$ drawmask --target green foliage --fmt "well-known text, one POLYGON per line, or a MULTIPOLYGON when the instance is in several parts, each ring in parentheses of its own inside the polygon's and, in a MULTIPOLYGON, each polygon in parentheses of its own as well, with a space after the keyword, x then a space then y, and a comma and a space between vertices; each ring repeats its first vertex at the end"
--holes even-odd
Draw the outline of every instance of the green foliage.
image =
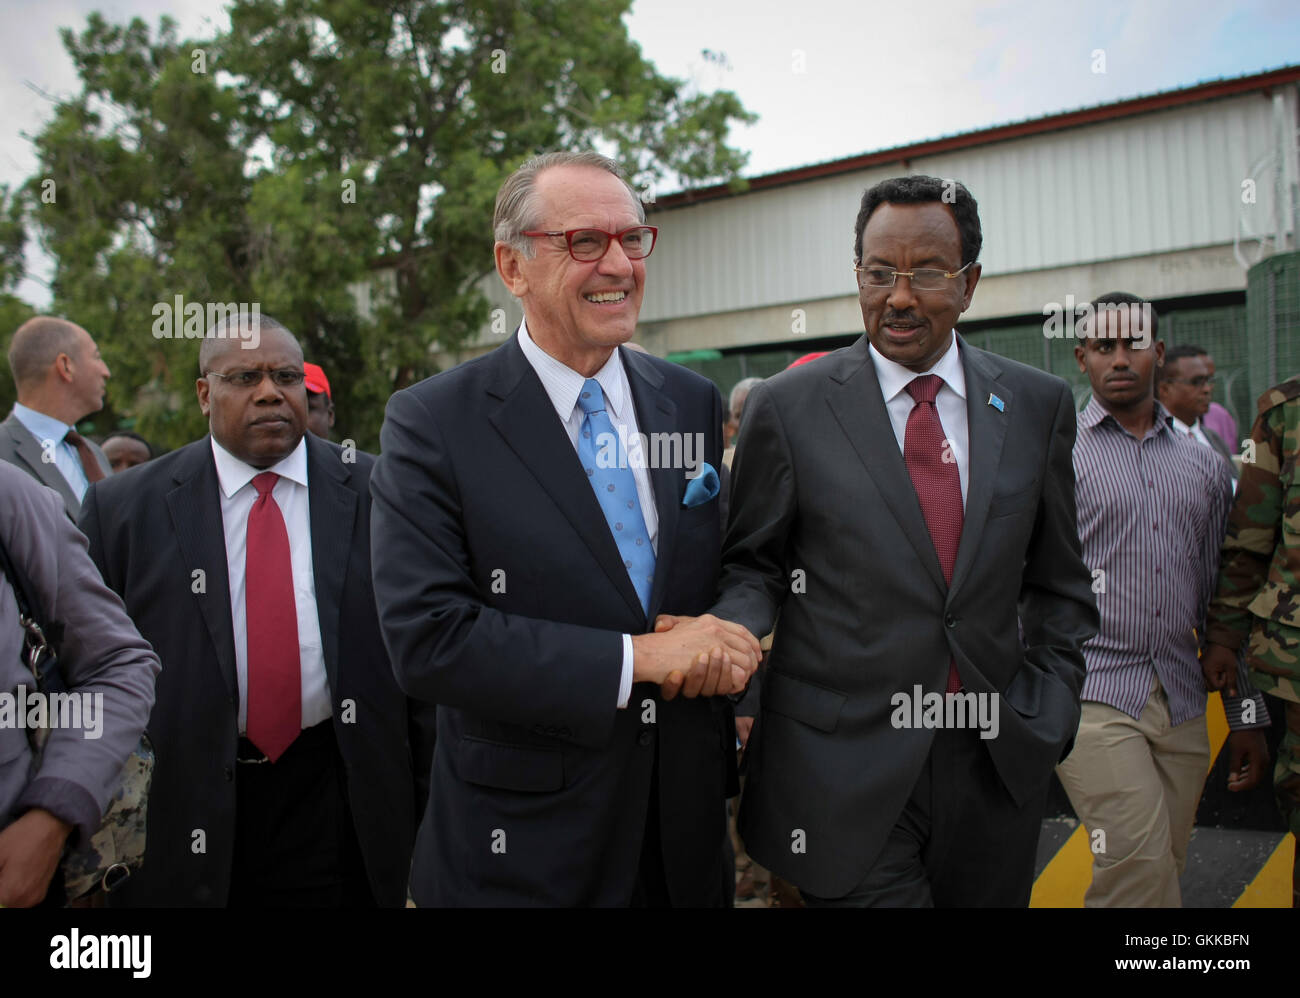
MULTIPOLYGON (((338 416, 337 433, 373 450, 390 392, 437 371, 432 349, 453 350, 487 321, 487 305, 473 285, 492 268, 491 211, 497 187, 526 156, 550 149, 598 148, 620 159, 637 187, 667 181, 693 186, 735 178, 746 157, 726 144, 732 122, 754 120, 729 91, 707 95, 657 73, 625 31, 626 0, 397 0, 235 0, 229 31, 208 39, 182 40, 167 17, 153 35, 141 20, 117 26, 92 13, 82 33, 62 32, 83 90, 58 108, 35 141, 41 167, 24 188, 25 203, 42 244, 56 260, 53 309, 90 329, 113 372, 107 409, 96 421, 101 433, 129 415, 143 435, 171 448, 205 431, 193 394, 197 343, 154 338, 154 307, 181 294, 186 302, 254 302, 298 333, 307 358, 323 365, 331 379, 338 416), (51 177, 58 187, 54 203, 41 202, 41 181, 51 177)), ((0 210, 0 282, 11 259, 11 233, 0 210)))

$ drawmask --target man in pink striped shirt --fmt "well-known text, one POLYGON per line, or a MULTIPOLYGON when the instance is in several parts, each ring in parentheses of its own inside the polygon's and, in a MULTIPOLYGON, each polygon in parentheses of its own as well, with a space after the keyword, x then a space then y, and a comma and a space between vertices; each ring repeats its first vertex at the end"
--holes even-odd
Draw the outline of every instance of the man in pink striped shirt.
MULTIPOLYGON (((1100 632, 1083 646, 1087 671, 1082 691, 1082 715, 1074 748, 1057 770, 1076 812, 1088 830, 1095 864, 1084 905, 1100 907, 1180 907, 1179 881, 1210 757, 1205 717, 1206 691, 1198 660, 1206 607, 1215 583, 1219 551, 1233 494, 1231 474, 1216 452, 1172 431, 1169 412, 1154 398, 1154 375, 1165 354, 1156 334, 1158 318, 1151 304, 1126 293, 1112 293, 1097 299, 1087 335, 1074 350, 1080 369, 1088 375, 1094 396, 1079 417, 1074 456, 1078 524, 1084 561, 1091 571, 1101 621, 1100 632)), ((1247 789, 1257 782, 1268 756, 1262 732, 1269 722, 1262 698, 1249 684, 1243 669, 1237 698, 1224 698, 1230 724, 1231 788, 1247 789)))

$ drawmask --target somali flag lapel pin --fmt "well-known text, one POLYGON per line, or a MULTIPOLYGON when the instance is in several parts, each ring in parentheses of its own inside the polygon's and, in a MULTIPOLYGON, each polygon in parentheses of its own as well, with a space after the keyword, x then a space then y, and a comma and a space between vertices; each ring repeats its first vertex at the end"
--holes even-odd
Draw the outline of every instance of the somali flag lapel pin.
POLYGON ((987 402, 988 405, 994 407, 1000 412, 1005 412, 1005 404, 1002 399, 995 394, 990 393, 987 402))

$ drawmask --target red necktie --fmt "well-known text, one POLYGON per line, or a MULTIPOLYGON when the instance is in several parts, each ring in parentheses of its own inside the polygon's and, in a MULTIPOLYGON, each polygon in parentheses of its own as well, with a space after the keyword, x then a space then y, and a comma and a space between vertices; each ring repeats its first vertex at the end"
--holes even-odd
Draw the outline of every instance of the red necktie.
MULTIPOLYGON (((914 378, 905 389, 915 402, 907 420, 904 441, 904 458, 946 582, 951 583, 963 525, 963 507, 959 470, 951 447, 948 443, 935 405, 935 399, 943 383, 938 375, 925 375, 914 378)), ((962 687, 954 662, 951 658, 947 692, 958 692, 962 687)))
POLYGON ((248 519, 246 547, 247 693, 247 737, 274 763, 301 731, 301 699, 300 654, 289 540, 284 518, 271 492, 279 476, 266 471, 254 477, 253 484, 258 493, 248 519))
POLYGON ((105 476, 102 467, 84 437, 74 430, 69 430, 64 439, 73 445, 78 453, 79 459, 88 482, 93 483, 103 480, 105 476))

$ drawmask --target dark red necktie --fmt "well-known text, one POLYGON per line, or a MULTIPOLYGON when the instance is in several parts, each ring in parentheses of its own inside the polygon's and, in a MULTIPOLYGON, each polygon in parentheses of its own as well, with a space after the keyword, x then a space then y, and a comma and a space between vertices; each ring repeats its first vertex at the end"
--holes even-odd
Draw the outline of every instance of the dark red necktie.
POLYGON ((84 437, 74 430, 69 430, 64 438, 75 447, 78 453, 79 459, 88 482, 93 483, 103 480, 105 476, 102 467, 84 437))
POLYGON ((253 484, 258 494, 249 516, 246 543, 247 699, 246 731, 248 739, 274 763, 301 731, 301 698, 300 653, 289 540, 284 518, 272 492, 279 476, 266 471, 254 477, 253 484))
MULTIPOLYGON (((947 441, 934 401, 943 383, 938 375, 925 375, 914 378, 905 389, 915 402, 907 420, 904 441, 904 458, 946 582, 951 584, 963 523, 963 506, 959 471, 955 455, 947 441)), ((951 658, 947 692, 958 692, 962 687, 954 662, 951 658)))

